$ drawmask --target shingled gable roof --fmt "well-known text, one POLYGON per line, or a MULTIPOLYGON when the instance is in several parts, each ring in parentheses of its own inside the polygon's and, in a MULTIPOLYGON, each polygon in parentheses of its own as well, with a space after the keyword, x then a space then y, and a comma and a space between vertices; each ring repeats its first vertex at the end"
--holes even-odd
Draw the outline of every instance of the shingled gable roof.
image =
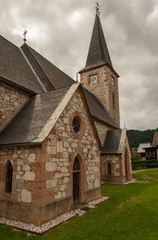
MULTIPOLYGON (((24 145, 28 144, 32 145, 36 144, 40 144, 43 142, 50 132, 60 116, 73 95, 80 85, 78 82, 69 87, 51 91, 46 93, 39 94, 31 97, 29 102, 25 106, 8 125, 0 134, 0 147, 13 146, 24 145)), ((100 148, 101 148, 101 144, 96 130, 93 121, 91 121, 93 129, 95 135, 100 148)), ((87 109, 89 114, 90 114, 88 107, 87 109)))
POLYGON ((108 130, 106 136, 103 146, 102 152, 103 156, 105 154, 122 154, 124 151, 124 147, 125 141, 127 134, 127 130, 125 129, 122 129, 118 130, 108 130))
POLYGON ((112 67, 112 63, 110 57, 107 45, 105 39, 101 24, 99 16, 96 14, 93 30, 91 40, 88 54, 85 68, 80 71, 80 73, 90 69, 94 67, 99 66, 105 64, 107 64, 112 67))
POLYGON ((76 83, 69 87, 40 94, 31 97, 30 100, 24 107, 6 127, 0 134, 0 146, 9 145, 14 145, 30 143, 41 143, 47 136, 53 127, 58 118, 64 109, 66 105, 80 84, 76 83))
POLYGON ((27 44, 23 44, 21 47, 21 48, 25 54, 29 61, 32 66, 36 72, 42 82, 48 91, 52 90, 52 88, 57 89, 58 89, 69 86, 75 83, 75 81, 70 77, 54 65, 41 55, 29 46, 27 44), (51 87, 50 85, 51 82, 51 87))
POLYGON ((89 110, 90 108, 90 112, 92 116, 92 117, 99 121, 100 121, 116 129, 119 129, 119 127, 112 117, 109 114, 104 108, 102 104, 99 101, 92 93, 87 90, 88 89, 83 88, 83 91, 88 104, 89 110))
POLYGON ((11 83, 12 84, 20 86, 20 87, 32 92, 39 93, 43 92, 44 90, 43 89, 37 80, 35 76, 31 70, 28 64, 24 58, 19 48, 0 35, 0 79, 11 83))
MULTIPOLYGON (((27 44, 23 44, 21 48, 28 59, 30 63, 36 72, 46 89, 49 91, 49 85, 47 85, 48 78, 51 83, 54 89, 56 89, 66 87, 71 85, 75 83, 75 81, 55 66, 29 46, 27 44)), ((103 107, 101 104, 93 94, 84 89, 85 98, 86 98, 91 115, 97 119, 115 128, 119 128, 115 121, 113 120, 109 114, 103 107)))
MULTIPOLYGON (((75 83, 75 81, 63 72, 34 50, 26 44, 22 44, 21 50, 17 47, 1 36, 0 39, 0 48, 1 52, 0 65, 0 71, 1 77, 6 79, 10 82, 35 93, 40 93, 46 91, 50 91, 54 89, 58 89, 66 87, 71 85, 75 83), (35 72, 35 76, 31 70, 30 64, 35 72), (37 73, 39 80, 35 77, 37 73), (41 87, 43 83, 45 90, 41 87), (22 52, 25 54, 23 56, 22 52), (42 83, 40 86, 40 81, 42 83), (27 58, 27 61, 24 59, 27 58), (26 62, 29 61, 29 64, 26 62)), ((101 104, 94 95, 86 90, 84 90, 85 97, 87 101, 92 117, 96 118, 96 119, 116 128, 119 128, 115 122, 106 111, 101 104)))

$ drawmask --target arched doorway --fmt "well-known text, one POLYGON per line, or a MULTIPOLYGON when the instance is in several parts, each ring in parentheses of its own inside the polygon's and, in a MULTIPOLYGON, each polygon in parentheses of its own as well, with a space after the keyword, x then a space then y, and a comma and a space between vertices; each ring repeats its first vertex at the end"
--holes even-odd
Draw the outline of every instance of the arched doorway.
POLYGON ((76 157, 74 162, 73 169, 73 198, 74 204, 77 204, 79 202, 80 192, 80 166, 78 158, 76 157))

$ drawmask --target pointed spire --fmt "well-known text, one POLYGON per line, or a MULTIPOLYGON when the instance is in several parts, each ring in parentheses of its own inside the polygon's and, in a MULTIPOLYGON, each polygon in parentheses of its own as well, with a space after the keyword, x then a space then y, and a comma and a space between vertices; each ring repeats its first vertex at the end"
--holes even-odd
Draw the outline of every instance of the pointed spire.
POLYGON ((105 64, 110 64, 112 68, 112 63, 110 57, 107 45, 105 39, 101 24, 99 14, 96 13, 96 15, 93 30, 90 45, 85 68, 82 70, 81 71, 87 70, 93 67, 98 66, 105 64))

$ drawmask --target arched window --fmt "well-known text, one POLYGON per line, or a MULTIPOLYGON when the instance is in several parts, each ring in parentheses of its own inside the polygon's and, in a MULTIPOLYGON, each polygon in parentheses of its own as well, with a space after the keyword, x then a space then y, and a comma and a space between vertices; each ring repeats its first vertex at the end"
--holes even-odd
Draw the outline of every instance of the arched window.
POLYGON ((115 95, 114 92, 112 97, 113 99, 112 98, 113 104, 113 109, 115 109, 115 95))
POLYGON ((11 193, 12 191, 12 182, 13 170, 12 165, 10 161, 8 161, 6 165, 6 175, 5 190, 6 193, 11 193))
POLYGON ((73 169, 73 196, 74 204, 78 203, 79 201, 80 195, 79 197, 80 193, 80 164, 78 158, 76 157, 74 162, 73 169))
POLYGON ((108 174, 111 174, 111 164, 109 162, 107 166, 108 170, 108 174))
POLYGON ((76 156, 73 167, 73 172, 78 171, 80 171, 80 166, 78 158, 76 156))

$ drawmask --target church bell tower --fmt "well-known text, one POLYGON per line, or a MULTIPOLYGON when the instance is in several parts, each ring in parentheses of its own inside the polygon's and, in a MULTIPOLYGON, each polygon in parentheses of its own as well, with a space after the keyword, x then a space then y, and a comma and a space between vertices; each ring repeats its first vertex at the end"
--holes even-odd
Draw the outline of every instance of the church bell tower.
POLYGON ((90 44, 86 63, 85 67, 79 72, 81 76, 80 78, 82 86, 91 92, 95 95, 118 125, 119 127, 120 125, 119 104, 118 81, 119 76, 116 72, 113 67, 108 49, 102 28, 98 8, 97 10, 93 30, 90 44))

